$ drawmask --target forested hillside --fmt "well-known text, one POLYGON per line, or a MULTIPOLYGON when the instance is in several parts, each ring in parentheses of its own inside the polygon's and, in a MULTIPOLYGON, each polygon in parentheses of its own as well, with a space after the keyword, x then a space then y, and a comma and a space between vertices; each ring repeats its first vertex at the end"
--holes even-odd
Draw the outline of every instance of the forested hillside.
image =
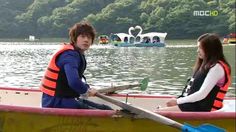
POLYGON ((138 25, 142 26, 145 32, 153 31, 166 32, 168 33, 168 38, 194 38, 199 35, 206 32, 214 32, 223 35, 227 34, 231 32, 235 32, 235 0, 144 0, 69 0, 0 0, 0 38, 24 38, 31 34, 41 38, 44 37, 67 37, 68 30, 73 24, 82 20, 88 20, 94 25, 97 30, 98 34, 107 34, 119 32, 127 32, 129 27, 138 25), (194 15, 194 11, 209 11, 211 15, 199 16, 194 15))

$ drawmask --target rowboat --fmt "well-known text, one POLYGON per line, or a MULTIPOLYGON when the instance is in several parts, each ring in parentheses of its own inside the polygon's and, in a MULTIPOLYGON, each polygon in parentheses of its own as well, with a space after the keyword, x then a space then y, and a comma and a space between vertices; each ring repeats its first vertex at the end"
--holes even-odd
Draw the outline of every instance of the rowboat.
MULTIPOLYGON (((20 88, 12 88, 0 87, 0 131, 9 132, 23 132, 30 131, 37 132, 41 131, 52 132, 108 132, 150 132, 159 131, 174 132, 178 130, 168 126, 125 111, 119 110, 120 108, 103 100, 96 97, 91 97, 91 100, 102 103, 105 103, 118 110, 98 110, 72 109, 50 108, 41 108, 40 104, 41 98, 41 93, 38 89, 20 88)), ((234 132, 236 127, 235 122, 236 115, 235 111, 235 97, 224 99, 234 105, 233 111, 229 112, 222 111, 214 112, 157 112, 160 114, 181 123, 186 123, 194 125, 199 125, 205 123, 209 123, 225 129, 229 132, 234 132)), ((164 107, 167 100, 173 96, 164 96, 133 94, 111 94, 110 97, 129 103, 132 105, 137 106, 153 111, 159 106, 164 107)))

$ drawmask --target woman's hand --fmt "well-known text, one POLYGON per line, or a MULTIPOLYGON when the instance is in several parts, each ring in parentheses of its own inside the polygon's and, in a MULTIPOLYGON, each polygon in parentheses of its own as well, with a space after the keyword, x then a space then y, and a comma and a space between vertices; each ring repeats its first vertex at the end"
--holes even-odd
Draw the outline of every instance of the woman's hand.
POLYGON ((177 99, 175 98, 173 98, 169 100, 166 104, 168 107, 175 106, 177 105, 177 99))
POLYGON ((91 96, 95 96, 95 95, 97 92, 97 90, 93 88, 89 88, 88 91, 88 95, 91 96))

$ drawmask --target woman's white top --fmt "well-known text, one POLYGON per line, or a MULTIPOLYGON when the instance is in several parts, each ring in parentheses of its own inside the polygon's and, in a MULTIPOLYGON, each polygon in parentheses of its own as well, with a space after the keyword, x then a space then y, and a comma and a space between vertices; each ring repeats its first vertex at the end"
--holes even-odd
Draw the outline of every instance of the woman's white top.
POLYGON ((210 69, 200 89, 196 92, 188 96, 182 97, 177 99, 177 104, 190 103, 199 101, 205 98, 207 98, 206 97, 214 87, 216 85, 222 85, 224 83, 225 79, 225 73, 223 68, 218 62, 216 65, 211 68, 210 69))

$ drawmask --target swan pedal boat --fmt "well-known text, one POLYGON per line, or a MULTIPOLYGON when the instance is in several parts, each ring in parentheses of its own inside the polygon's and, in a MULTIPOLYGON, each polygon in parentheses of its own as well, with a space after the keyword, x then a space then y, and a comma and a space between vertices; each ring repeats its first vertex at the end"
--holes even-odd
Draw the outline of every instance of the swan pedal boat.
POLYGON ((131 26, 128 30, 128 34, 124 33, 116 33, 111 35, 111 42, 114 46, 119 47, 165 47, 165 38, 167 35, 167 33, 153 32, 151 32, 143 34, 142 33, 143 30, 142 27, 137 25, 138 26, 132 27, 131 26), (136 35, 134 35, 133 36, 132 31, 135 31, 136 30, 140 32, 136 35))
MULTIPOLYGON (((120 108, 103 100, 96 97, 90 97, 91 100, 109 105, 116 110, 102 110, 80 109, 41 108, 41 96, 42 94, 39 90, 26 88, 18 88, 0 87, 0 131, 7 132, 26 132, 30 131, 35 132, 81 132, 158 132, 156 131, 174 132, 178 130, 169 126, 145 118, 122 110, 117 112, 120 108)), ((225 103, 224 107, 216 112, 157 112, 160 114, 181 123, 187 123, 196 126, 207 123, 226 129, 229 132, 235 132, 236 130, 235 120, 236 116, 235 111, 235 97, 227 97, 224 102, 225 103), (230 112, 226 112, 225 106, 227 106, 230 112)), ((165 96, 134 94, 124 94, 112 94, 107 96, 109 96, 122 101, 127 101, 132 105, 147 109, 154 112, 157 106, 165 107, 165 103, 173 96, 165 96)))

